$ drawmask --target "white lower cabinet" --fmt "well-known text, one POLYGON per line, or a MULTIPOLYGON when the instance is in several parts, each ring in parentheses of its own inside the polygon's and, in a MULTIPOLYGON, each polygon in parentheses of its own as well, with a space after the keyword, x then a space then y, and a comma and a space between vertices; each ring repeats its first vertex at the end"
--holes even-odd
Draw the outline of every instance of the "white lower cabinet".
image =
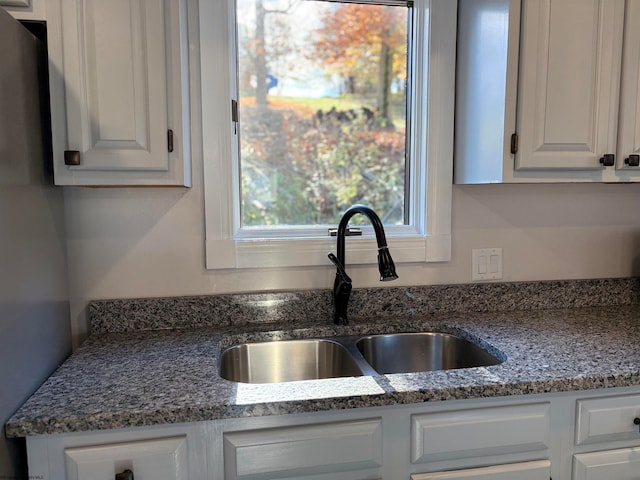
POLYGON ((549 447, 550 423, 549 413, 550 403, 544 403, 459 410, 413 415, 411 428, 412 442, 411 463, 422 463, 452 459, 489 458, 496 455, 524 452, 546 451, 549 447))
POLYGON ((640 418, 640 395, 624 395, 620 396, 597 398, 577 401, 576 445, 581 445, 626 440, 637 440, 640 433, 640 426, 633 421, 640 418))
POLYGON ((640 460, 640 394, 596 398, 578 401, 575 440, 577 446, 587 445, 587 448, 598 449, 598 451, 579 453, 573 456, 573 480, 625 480, 639 478, 640 460), (609 448, 613 446, 620 446, 627 444, 627 448, 609 448))
POLYGON ((29 479, 67 480, 129 480, 125 472, 130 470, 133 480, 201 480, 208 479, 207 472, 207 426, 203 422, 173 426, 150 427, 94 432, 83 432, 64 434, 27 437, 27 447, 29 479))
POLYGON ((34 436, 27 439, 30 478, 79 480, 110 480, 130 469, 136 480, 154 479, 205 480, 374 480, 378 479, 395 480, 579 480, 640 478, 634 472, 640 468, 640 429, 634 422, 640 405, 640 386, 615 389, 438 402, 299 414, 229 419, 184 424, 105 431, 34 436))
POLYGON ((375 470, 382 466, 382 418, 360 420, 316 425, 286 427, 223 433, 223 439, 225 480, 287 478, 302 478, 322 474, 326 478, 355 479, 362 478, 362 470, 375 470))
POLYGON ((93 446, 70 448, 65 449, 66 480, 80 480, 84 479, 99 480, 113 480, 118 473, 125 480, 142 479, 147 478, 157 480, 188 480, 186 436, 179 437, 93 446))
POLYGON ((574 456, 574 465, 573 480, 627 480, 639 478, 640 464, 640 447, 628 448, 580 454, 574 456))
POLYGON ((511 480, 515 479, 522 480, 546 480, 550 478, 550 460, 536 461, 486 467, 451 471, 417 474, 411 475, 411 480, 511 480))
POLYGON ((25 7, 25 8, 30 6, 30 0, 0 0, 0 6, 19 7, 25 7))

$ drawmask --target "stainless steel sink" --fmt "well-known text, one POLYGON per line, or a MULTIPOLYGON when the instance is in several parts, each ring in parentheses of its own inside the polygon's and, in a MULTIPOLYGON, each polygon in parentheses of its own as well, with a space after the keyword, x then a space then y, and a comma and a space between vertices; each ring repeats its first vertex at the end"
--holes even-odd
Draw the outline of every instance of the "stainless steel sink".
POLYGON ((356 346, 366 361, 380 374, 403 373, 463 368, 495 365, 501 363, 500 360, 466 339, 445 333, 403 333, 399 334, 377 335, 364 337, 357 341, 356 346))
POLYGON ((270 383, 341 377, 362 376, 363 374, 356 361, 343 345, 326 339, 313 339, 311 340, 292 340, 242 344, 228 348, 222 352, 220 360, 220 375, 227 380, 244 383, 270 383))
POLYGON ((496 365, 504 361, 484 350, 474 343, 459 336, 445 333, 422 332, 361 336, 347 336, 302 340, 287 340, 240 344, 223 350, 220 357, 220 375, 227 380, 243 383, 270 383, 383 374, 420 372, 496 365))

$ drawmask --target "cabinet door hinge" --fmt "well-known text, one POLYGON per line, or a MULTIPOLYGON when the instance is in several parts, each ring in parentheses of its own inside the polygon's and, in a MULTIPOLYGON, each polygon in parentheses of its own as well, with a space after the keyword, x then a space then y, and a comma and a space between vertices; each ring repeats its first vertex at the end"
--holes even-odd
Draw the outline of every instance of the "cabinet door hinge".
POLYGON ((518 137, 517 133, 513 133, 511 136, 510 145, 510 150, 511 154, 516 154, 518 151, 518 137))
POLYGON ((172 129, 168 129, 167 134, 167 144, 168 152, 170 152, 170 153, 174 151, 174 134, 172 129))

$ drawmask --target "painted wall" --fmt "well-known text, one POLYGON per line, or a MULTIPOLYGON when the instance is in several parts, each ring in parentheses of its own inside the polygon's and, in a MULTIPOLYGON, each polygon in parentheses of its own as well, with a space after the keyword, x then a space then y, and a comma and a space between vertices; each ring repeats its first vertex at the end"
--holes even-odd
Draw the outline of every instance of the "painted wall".
MULTIPOLYGON (((86 304, 91 299, 185 295, 274 290, 331 288, 334 273, 332 268, 219 271, 205 271, 204 238, 203 161, 198 145, 193 143, 193 188, 98 189, 65 188, 72 326, 75 346, 86 334, 86 304)), ((503 185, 455 186, 453 193, 453 261, 440 264, 398 265, 399 279, 394 285, 471 283, 471 248, 503 247, 503 281, 622 277, 640 274, 637 257, 640 253, 640 209, 633 208, 640 198, 640 185, 503 185)), ((379 286, 376 267, 348 267, 356 288, 379 286)), ((45 18, 45 0, 34 0, 30 9, 14 9, 13 15, 23 18, 45 18)))
MULTIPOLYGON (((86 334, 85 310, 88 299, 186 295, 275 290, 331 288, 334 273, 330 264, 325 268, 222 271, 207 271, 204 267, 204 223, 202 159, 193 157, 194 185, 192 189, 101 189, 67 188, 65 192, 73 331, 77 339, 86 334)), ((503 247, 503 281, 622 277, 639 274, 638 261, 640 250, 640 210, 633 207, 640 199, 640 185, 567 184, 563 185, 501 185, 455 186, 453 201, 453 257, 450 263, 398 265, 399 279, 394 285, 471 283, 471 248, 503 247)), ((380 287, 376 267, 348 267, 356 287, 380 287)), ((393 239, 389 243, 393 253, 393 239)))
MULTIPOLYGON (((12 45, 2 50, 2 67, 0 77, 0 428, 69 354, 71 350, 64 223, 63 192, 54 187, 50 170, 49 140, 37 127, 41 119, 41 104, 47 100, 40 89, 38 74, 46 57, 39 43, 0 8, 0 45, 12 45)), ((25 439, 8 439, 0 431, 0 479, 27 478, 25 439)))

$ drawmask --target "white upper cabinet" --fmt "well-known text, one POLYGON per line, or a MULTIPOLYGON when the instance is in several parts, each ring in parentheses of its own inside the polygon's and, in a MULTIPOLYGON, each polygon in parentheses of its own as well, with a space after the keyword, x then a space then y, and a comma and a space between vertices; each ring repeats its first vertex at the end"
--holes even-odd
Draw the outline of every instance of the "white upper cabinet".
POLYGON ((52 113, 54 129, 54 160, 55 182, 59 185, 162 185, 191 186, 188 117, 188 75, 186 35, 186 6, 183 0, 52 0, 47 9, 50 37, 52 113))
POLYGON ((616 166, 621 172, 621 177, 623 181, 628 176, 638 175, 640 163, 640 0, 627 0, 626 7, 624 35, 623 65, 622 72, 620 109, 616 166))
POLYGON ((471 7, 471 0, 461 0, 461 17, 469 26, 461 31, 458 65, 458 98, 457 115, 468 120, 457 119, 456 128, 456 183, 559 182, 617 182, 640 181, 640 152, 640 82, 640 0, 484 0, 479 0, 471 7), (485 65, 473 62, 473 50, 499 63, 491 72, 495 80, 478 90, 473 79, 480 77, 485 65), (490 4, 498 4, 505 18, 502 29, 485 29, 487 20, 495 10, 490 4), (491 150, 483 152, 475 146, 495 142, 491 150), (488 105, 485 98, 497 97, 498 101, 488 105), (490 54, 498 46, 503 55, 490 54), (493 140, 485 141, 487 131, 493 140))
MULTIPOLYGON (((515 169, 603 169, 599 160, 607 154, 615 155, 624 9, 624 0, 536 0, 523 2, 522 9, 521 54, 517 125, 519 146, 515 161, 515 169)), ((612 161, 611 156, 601 161, 612 161)))

